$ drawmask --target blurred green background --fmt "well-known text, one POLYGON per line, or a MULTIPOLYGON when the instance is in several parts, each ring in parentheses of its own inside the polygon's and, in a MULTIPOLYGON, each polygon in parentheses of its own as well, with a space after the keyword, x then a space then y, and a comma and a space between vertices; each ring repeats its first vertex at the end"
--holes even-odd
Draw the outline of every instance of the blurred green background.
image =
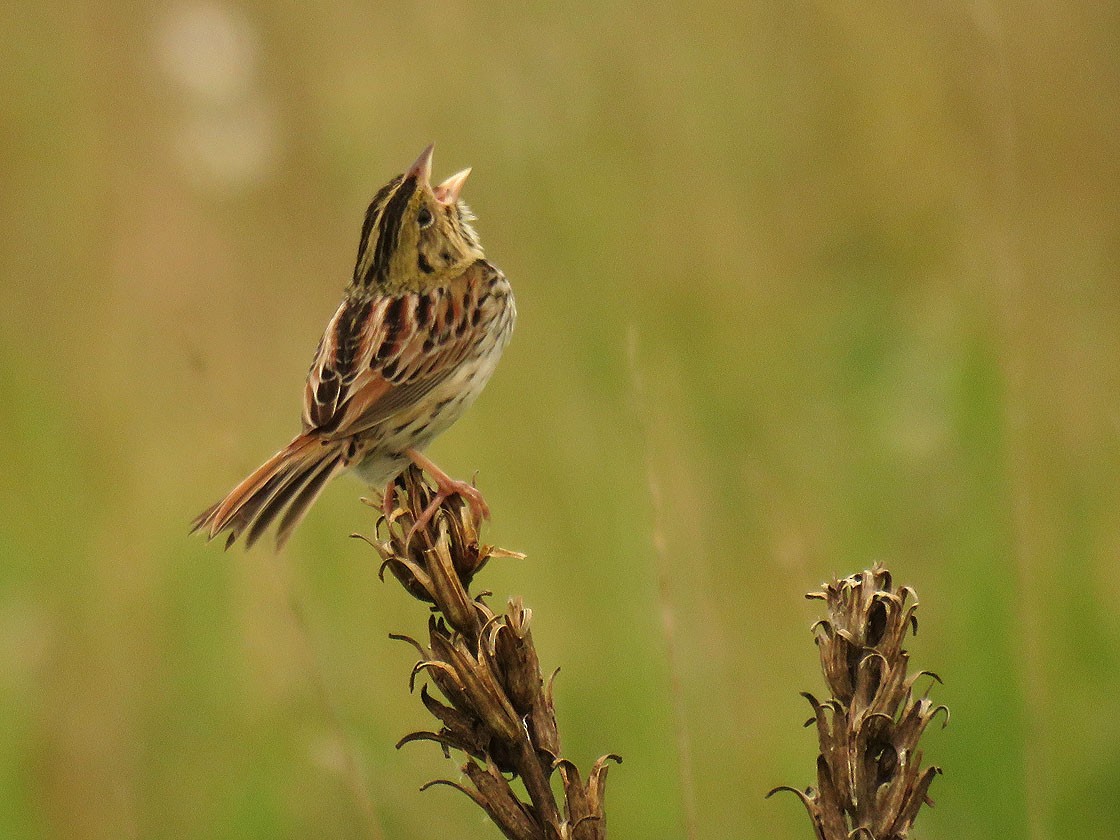
POLYGON ((397 838, 498 836, 466 798, 446 788, 416 793, 426 779, 458 773, 432 744, 393 750, 398 737, 429 722, 406 682, 415 653, 386 634, 422 631, 425 615, 394 586, 378 583, 373 552, 347 535, 375 524, 350 477, 329 488, 284 554, 222 550, 186 535, 188 521, 296 432, 303 374, 350 273, 366 201, 434 139, 437 177, 474 165, 466 191, 489 255, 515 283, 521 319, 511 347, 481 402, 430 451, 449 472, 478 479, 496 515, 487 537, 530 558, 495 562, 481 579, 498 604, 518 593, 531 605, 544 668, 563 667, 556 687, 565 751, 584 768, 603 751, 625 755, 607 785, 612 837, 809 838, 811 829, 795 798, 762 799, 772 785, 812 783, 815 742, 799 690, 822 690, 803 592, 881 559, 923 599, 913 662, 946 678, 934 697, 952 706, 952 723, 925 736, 926 757, 946 769, 917 825, 920 837, 1113 837, 1120 814, 1120 517, 1120 6, 1111 3, 765 2, 552 4, 168 2, 5 3, 0 9, 0 273, 4 290, 0 331, 0 838, 397 838))

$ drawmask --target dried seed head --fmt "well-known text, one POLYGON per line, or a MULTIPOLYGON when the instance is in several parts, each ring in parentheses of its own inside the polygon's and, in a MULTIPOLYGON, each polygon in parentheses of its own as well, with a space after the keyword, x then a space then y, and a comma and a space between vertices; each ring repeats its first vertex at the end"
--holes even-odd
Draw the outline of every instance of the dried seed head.
POLYGON ((471 507, 455 496, 443 500, 434 515, 420 528, 415 528, 416 512, 425 510, 435 497, 417 469, 409 469, 395 481, 395 507, 384 519, 385 541, 370 541, 382 556, 383 564, 412 596, 434 607, 428 622, 428 646, 398 635, 415 646, 422 657, 412 675, 428 675, 446 702, 421 689, 421 701, 439 724, 438 731, 421 730, 405 736, 398 745, 426 739, 440 744, 444 750, 459 750, 469 757, 462 769, 471 785, 440 781, 464 792, 483 808, 510 839, 601 840, 605 837, 604 789, 608 757, 599 760, 584 784, 574 766, 560 757, 560 744, 550 683, 545 686, 530 628, 532 613, 518 598, 510 601, 504 614, 495 615, 481 598, 468 594, 472 579, 491 557, 524 557, 482 544, 471 507), (549 779, 558 766, 563 779, 565 796, 561 808, 549 779), (524 801, 515 793, 504 774, 519 776, 530 799, 524 801))
POLYGON ((824 676, 832 697, 824 703, 805 693, 812 707, 820 746, 816 787, 797 792, 808 811, 820 840, 836 840, 861 835, 878 840, 905 840, 922 804, 932 804, 926 795, 938 768, 922 768, 918 741, 930 720, 946 707, 933 705, 926 697, 914 698, 914 682, 928 672, 907 676, 909 655, 903 646, 908 631, 917 632, 917 597, 910 587, 893 588, 890 572, 878 565, 869 570, 826 584, 821 592, 810 593, 807 598, 825 600, 828 615, 813 626, 824 676))

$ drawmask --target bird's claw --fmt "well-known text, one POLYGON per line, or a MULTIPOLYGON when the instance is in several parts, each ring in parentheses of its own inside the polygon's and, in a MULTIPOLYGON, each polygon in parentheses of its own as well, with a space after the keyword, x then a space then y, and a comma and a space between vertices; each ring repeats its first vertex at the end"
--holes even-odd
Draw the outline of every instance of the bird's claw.
POLYGON ((407 533, 405 540, 405 548, 407 549, 414 534, 429 523, 444 501, 454 495, 458 495, 466 499, 476 519, 481 520, 490 518, 490 511, 487 503, 479 490, 467 482, 456 480, 441 483, 436 495, 416 520, 407 533))

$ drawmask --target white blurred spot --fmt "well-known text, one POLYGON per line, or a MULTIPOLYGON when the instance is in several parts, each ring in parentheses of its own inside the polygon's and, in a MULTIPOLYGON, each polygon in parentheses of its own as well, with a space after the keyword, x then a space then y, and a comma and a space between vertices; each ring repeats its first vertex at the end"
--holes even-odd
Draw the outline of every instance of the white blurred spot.
POLYGON ((217 3, 202 2, 177 4, 167 9, 157 25, 156 50, 160 66, 169 77, 199 98, 223 102, 247 96, 254 82, 259 45, 253 27, 240 11, 217 3))
POLYGON ((176 155, 186 171, 216 186, 236 187, 261 180, 268 174, 277 155, 277 132, 274 112, 261 101, 253 100, 237 108, 195 111, 185 117, 175 139, 176 155))
POLYGON ((257 73, 260 45, 256 29, 241 11, 220 2, 178 2, 163 11, 153 34, 156 63, 179 93, 180 107, 172 141, 173 151, 185 175, 198 186, 223 191, 242 189, 267 177, 275 168, 280 152, 280 133, 276 111, 262 89, 257 73))

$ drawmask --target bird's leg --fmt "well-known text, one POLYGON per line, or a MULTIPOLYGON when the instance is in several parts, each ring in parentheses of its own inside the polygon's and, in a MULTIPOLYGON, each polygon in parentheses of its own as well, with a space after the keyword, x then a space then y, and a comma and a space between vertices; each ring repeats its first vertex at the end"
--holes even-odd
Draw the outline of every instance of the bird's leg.
POLYGON ((382 507, 382 512, 387 524, 391 522, 391 515, 394 509, 396 493, 395 486, 396 477, 389 481, 383 492, 382 507))
POLYGON ((465 481, 453 479, 431 460, 415 449, 410 448, 404 452, 416 466, 430 475, 437 485, 438 490, 437 495, 418 518, 410 531, 409 538, 413 532, 427 523, 444 500, 453 495, 460 495, 467 499, 476 517, 481 520, 490 518, 489 508, 479 490, 465 481))

